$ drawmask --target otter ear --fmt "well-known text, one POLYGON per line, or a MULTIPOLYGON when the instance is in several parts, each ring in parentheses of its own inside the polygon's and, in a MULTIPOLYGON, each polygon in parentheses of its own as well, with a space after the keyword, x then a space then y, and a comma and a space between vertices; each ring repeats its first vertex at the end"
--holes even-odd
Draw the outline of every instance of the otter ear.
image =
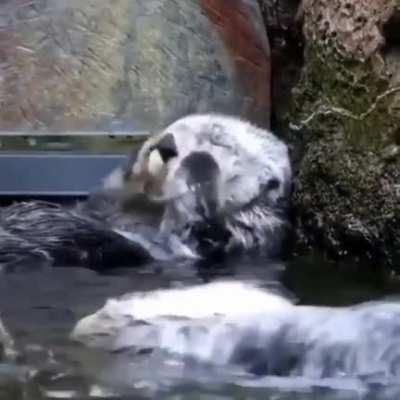
POLYGON ((151 151, 156 150, 158 151, 163 162, 166 163, 172 158, 176 157, 178 154, 178 152, 174 137, 171 133, 167 133, 167 134, 163 136, 161 140, 158 142, 150 149, 151 151))

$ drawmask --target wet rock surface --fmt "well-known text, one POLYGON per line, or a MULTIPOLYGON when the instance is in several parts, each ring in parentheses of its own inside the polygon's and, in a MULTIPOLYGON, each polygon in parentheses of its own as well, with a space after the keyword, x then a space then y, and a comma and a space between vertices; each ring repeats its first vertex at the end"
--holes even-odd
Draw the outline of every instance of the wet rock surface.
MULTIPOLYGON (((399 256, 400 242, 400 184, 399 131, 400 78, 398 72, 400 64, 399 2, 390 0, 368 1, 334 0, 302 1, 296 12, 280 14, 289 18, 288 27, 301 23, 304 48, 302 68, 297 68, 298 76, 292 83, 290 104, 279 117, 279 127, 292 147, 292 156, 298 173, 294 189, 294 204, 297 217, 297 235, 301 249, 319 247, 332 256, 338 257, 350 255, 395 266, 399 256)), ((275 21, 270 17, 265 20, 273 29, 275 21)), ((264 1, 273 9, 277 9, 274 2, 264 1)), ((286 1, 284 10, 290 10, 291 1, 286 1)), ((274 54, 275 43, 271 37, 272 53, 274 54)))
POLYGON ((298 81, 303 63, 303 41, 301 21, 298 17, 298 13, 301 1, 299 0, 282 0, 278 1, 264 0, 259 0, 260 8, 264 19, 264 23, 267 28, 271 51, 271 62, 272 66, 271 77, 271 122, 273 130, 278 133, 285 130, 287 125, 287 114, 289 110, 291 101, 291 90, 298 81))
POLYGON ((231 0, 228 7, 224 1, 218 0, 201 0, 200 3, 205 13, 222 40, 232 61, 242 89, 250 95, 245 101, 247 104, 244 109, 246 118, 267 128, 270 124, 271 92, 270 82, 271 68, 271 58, 269 41, 267 37, 259 4, 253 0, 231 0))
POLYGON ((0 3, 0 125, 2 130, 53 131, 78 130, 105 130, 110 131, 145 130, 158 128, 188 113, 212 111, 225 112, 252 118, 267 125, 269 121, 269 50, 267 37, 257 3, 252 1, 236 0, 225 12, 220 1, 119 0, 111 2, 105 0, 73 1, 65 0, 7 0, 0 3), (236 21, 234 28, 230 19, 236 21))

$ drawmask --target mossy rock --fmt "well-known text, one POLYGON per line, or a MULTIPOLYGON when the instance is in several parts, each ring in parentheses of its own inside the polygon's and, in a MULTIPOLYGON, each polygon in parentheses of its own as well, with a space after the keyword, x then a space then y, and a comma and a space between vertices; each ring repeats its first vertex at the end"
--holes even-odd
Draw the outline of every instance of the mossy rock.
POLYGON ((400 76, 400 24, 393 29, 394 22, 398 17, 394 1, 389 0, 369 1, 347 0, 303 2, 305 43, 304 64, 300 81, 293 90, 293 96, 289 116, 290 128, 287 138, 295 150, 294 159, 298 161, 294 195, 294 204, 297 214, 297 230, 300 244, 308 246, 317 246, 333 256, 357 256, 361 258, 378 259, 382 262, 396 267, 400 254, 400 76), (385 32, 390 32, 390 37, 384 37, 385 32))

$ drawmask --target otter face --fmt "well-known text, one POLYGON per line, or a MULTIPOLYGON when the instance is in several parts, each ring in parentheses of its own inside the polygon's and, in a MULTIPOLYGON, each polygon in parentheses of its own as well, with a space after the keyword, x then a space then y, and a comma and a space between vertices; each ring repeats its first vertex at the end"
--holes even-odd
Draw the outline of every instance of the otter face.
POLYGON ((229 116, 211 115, 194 115, 183 118, 170 125, 165 131, 148 139, 141 148, 136 159, 128 170, 126 184, 147 195, 150 200, 162 202, 181 195, 190 189, 193 184, 204 180, 196 171, 218 171, 218 177, 219 185, 214 185, 219 191, 216 202, 228 210, 239 210, 263 194, 263 198, 272 206, 276 205, 280 198, 286 196, 286 187, 291 178, 291 170, 286 146, 270 132, 260 129, 244 121, 229 116), (204 154, 197 163, 189 156, 199 152, 204 154), (182 169, 192 171, 188 174, 183 174, 182 169), (208 160, 204 155, 208 153, 208 160))
POLYGON ((211 154, 203 151, 193 151, 183 158, 174 174, 174 179, 166 185, 166 190, 169 191, 168 195, 173 200, 169 202, 169 211, 174 210, 175 215, 174 220, 180 220, 184 224, 189 222, 202 221, 206 220, 210 221, 217 218, 222 207, 223 202, 221 188, 221 171, 216 161, 211 154))
POLYGON ((173 135, 168 133, 157 142, 145 149, 146 156, 140 155, 137 162, 132 166, 130 179, 141 182, 142 189, 151 201, 173 204, 188 220, 196 214, 206 218, 211 218, 216 215, 222 203, 220 186, 221 178, 221 172, 218 164, 211 154, 205 151, 192 151, 182 158, 179 153, 173 135))
POLYGON ((207 114, 188 116, 176 121, 160 133, 149 138, 142 146, 135 159, 130 161, 123 174, 123 186, 130 193, 144 195, 151 203, 161 205, 164 209, 161 227, 169 226, 165 231, 182 232, 195 226, 197 222, 212 226, 214 221, 231 232, 237 242, 248 248, 254 245, 262 245, 282 221, 277 212, 288 196, 288 190, 291 180, 291 168, 286 145, 271 133, 240 119, 221 115, 207 114))

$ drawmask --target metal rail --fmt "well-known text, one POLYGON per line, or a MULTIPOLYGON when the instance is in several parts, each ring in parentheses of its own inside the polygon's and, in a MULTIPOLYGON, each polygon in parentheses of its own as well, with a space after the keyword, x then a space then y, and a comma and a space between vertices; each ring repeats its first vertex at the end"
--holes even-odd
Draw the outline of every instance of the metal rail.
POLYGON ((29 198, 61 199, 73 199, 83 197, 100 185, 103 178, 125 160, 126 154, 138 148, 143 141, 149 136, 149 132, 107 132, 91 131, 53 133, 43 132, 10 132, 0 131, 0 201, 4 203, 14 199, 29 198))
POLYGON ((45 197, 83 197, 100 185, 103 178, 112 170, 125 161, 125 154, 105 154, 40 152, 36 153, 9 153, 0 153, 0 196, 17 198, 26 197, 32 198, 45 197))

